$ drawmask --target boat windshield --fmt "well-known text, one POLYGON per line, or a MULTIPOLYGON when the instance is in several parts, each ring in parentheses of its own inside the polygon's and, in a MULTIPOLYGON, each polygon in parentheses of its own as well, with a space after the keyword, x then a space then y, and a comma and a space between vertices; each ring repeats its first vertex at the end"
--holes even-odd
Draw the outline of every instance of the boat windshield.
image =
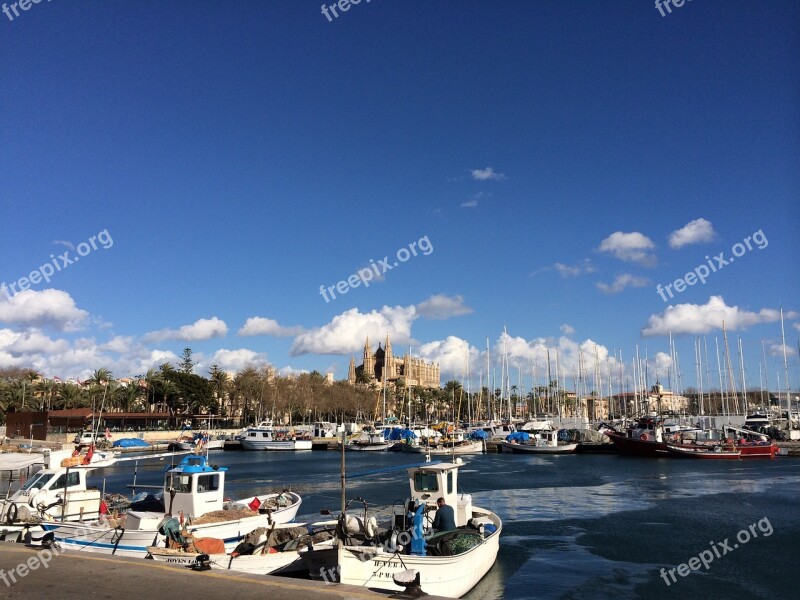
POLYGON ((46 473, 40 472, 26 482, 21 488, 21 490, 26 491, 36 489, 40 489, 50 481, 54 475, 53 473, 46 473))
POLYGON ((186 493, 191 491, 191 475, 180 474, 182 475, 178 475, 168 476, 167 489, 173 489, 177 492, 182 493, 186 493))
POLYGON ((414 485, 415 491, 434 492, 438 491, 437 477, 435 473, 417 472, 414 476, 414 485))

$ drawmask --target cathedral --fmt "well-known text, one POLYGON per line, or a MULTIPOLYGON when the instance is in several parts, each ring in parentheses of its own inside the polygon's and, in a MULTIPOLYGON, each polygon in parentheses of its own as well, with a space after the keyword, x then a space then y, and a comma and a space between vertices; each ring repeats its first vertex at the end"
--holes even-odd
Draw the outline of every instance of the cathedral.
POLYGON ((394 384, 397 380, 402 378, 407 386, 417 386, 427 388, 440 388, 440 372, 438 363, 429 363, 420 358, 411 357, 408 353, 400 359, 393 355, 390 339, 387 334, 385 347, 381 349, 380 342, 377 350, 372 353, 368 336, 363 351, 363 364, 357 367, 353 357, 350 362, 348 377, 349 384, 353 384, 362 379, 374 382, 379 388, 383 387, 384 380, 390 384, 394 384))

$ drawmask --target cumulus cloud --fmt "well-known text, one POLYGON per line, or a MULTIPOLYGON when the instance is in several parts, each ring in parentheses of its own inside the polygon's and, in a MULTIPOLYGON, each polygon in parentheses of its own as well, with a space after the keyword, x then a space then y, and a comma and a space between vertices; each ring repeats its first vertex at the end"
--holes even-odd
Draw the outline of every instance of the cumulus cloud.
POLYGON ((464 305, 464 300, 461 295, 449 296, 442 294, 437 294, 416 305, 416 311, 418 315, 428 319, 441 320, 472 313, 472 309, 464 305))
POLYGON ((296 337, 290 351, 292 357, 308 353, 321 354, 348 354, 361 350, 368 335, 373 343, 383 341, 388 333, 392 342, 403 345, 412 343, 411 326, 417 315, 414 305, 406 307, 398 306, 393 307, 385 306, 379 311, 375 310, 368 313, 362 313, 355 307, 333 318, 330 323, 303 333, 296 337))
POLYGON ((414 354, 423 358, 428 362, 438 363, 440 367, 440 373, 444 379, 463 378, 467 370, 468 360, 476 369, 480 354, 477 349, 469 345, 467 341, 455 336, 448 336, 445 340, 435 341, 424 344, 414 354))
POLYGON ((78 329, 86 320, 89 315, 87 311, 79 309, 70 295, 66 292, 54 289, 47 289, 39 291, 26 290, 13 295, 9 299, 0 291, 0 322, 8 324, 15 324, 30 327, 52 327, 61 331, 72 331, 78 329))
POLYGON ((508 357, 508 364, 515 372, 518 368, 522 374, 536 373, 537 382, 544 381, 547 373, 549 355, 552 379, 569 377, 576 378, 580 375, 580 357, 583 357, 583 377, 591 379, 592 372, 595 362, 603 367, 603 372, 610 368, 613 373, 621 368, 624 372, 625 365, 620 363, 609 351, 607 347, 590 339, 578 342, 563 335, 558 338, 535 338, 529 341, 522 337, 514 337, 505 332, 499 336, 492 349, 492 355, 497 363, 504 354, 508 357), (556 356, 558 359, 559 375, 555 374, 556 356))
POLYGON ((646 236, 638 232, 625 233, 618 230, 603 240, 598 249, 601 252, 607 253, 622 261, 633 262, 645 266, 654 266, 656 262, 656 258, 650 251, 655 248, 654 243, 646 236))
POLYGON ((472 208, 477 207, 478 203, 478 199, 474 199, 467 201, 460 204, 460 208, 472 208))
POLYGON ((781 318, 778 310, 765 308, 757 312, 748 311, 735 306, 727 306, 722 296, 711 296, 705 305, 689 304, 680 304, 668 307, 663 313, 649 316, 647 325, 642 331, 643 336, 668 335, 671 331, 672 335, 687 334, 705 334, 717 329, 721 329, 723 321, 728 329, 733 330, 741 329, 757 324, 775 322, 781 318))
POLYGON ((238 336, 244 336, 263 335, 279 337, 289 337, 298 335, 305 330, 300 326, 288 327, 280 326, 276 320, 262 317, 252 317, 247 319, 245 323, 238 331, 238 336))
POLYGON ((615 294, 620 292, 627 287, 643 287, 649 284, 649 280, 646 278, 636 276, 625 273, 617 276, 611 284, 599 282, 596 285, 599 290, 607 294, 615 294))
POLYGON ((199 341, 226 336, 228 328, 224 321, 215 316, 210 319, 201 318, 194 323, 189 325, 185 325, 176 330, 172 329, 164 329, 146 334, 143 338, 145 342, 156 342, 166 340, 199 341))
POLYGON ((30 367, 48 377, 57 376, 63 379, 72 378, 87 379, 95 369, 100 367, 107 368, 117 377, 130 376, 141 374, 166 362, 177 363, 178 357, 172 352, 149 349, 131 338, 117 336, 104 343, 100 343, 92 337, 83 337, 70 341, 59 338, 51 338, 35 328, 22 332, 15 332, 9 329, 0 329, 0 365, 30 367))
POLYGON ((560 327, 561 332, 565 335, 569 336, 574 334, 576 330, 571 326, 568 324, 562 324, 560 327))
POLYGON ((218 350, 209 358, 197 364, 200 368, 207 371, 210 366, 216 364, 224 371, 238 371, 249 365, 264 365, 268 364, 268 359, 266 354, 243 348, 237 349, 227 349, 223 348, 218 350))
POLYGON ((487 167, 484 169, 475 169, 471 171, 473 179, 481 181, 492 180, 496 180, 498 181, 506 179, 505 174, 499 173, 495 171, 492 167, 487 167))
POLYGON ((677 249, 687 245, 709 242, 714 240, 716 235, 711 222, 703 218, 698 218, 690 222, 680 229, 673 231, 670 235, 668 240, 670 247, 677 249))

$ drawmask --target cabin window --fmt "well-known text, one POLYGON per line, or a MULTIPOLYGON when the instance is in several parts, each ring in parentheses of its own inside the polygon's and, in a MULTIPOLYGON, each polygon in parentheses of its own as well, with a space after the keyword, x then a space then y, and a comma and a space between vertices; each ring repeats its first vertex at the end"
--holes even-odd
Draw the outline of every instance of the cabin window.
POLYGON ((175 475, 168 478, 170 479, 168 489, 173 489, 179 493, 187 493, 191 491, 191 477, 188 475, 175 475))
POLYGON ((65 486, 68 487, 79 485, 80 481, 79 472, 69 472, 71 473, 64 474, 59 477, 58 478, 51 488, 52 489, 64 488, 65 486))
POLYGON ((438 491, 437 475, 435 473, 417 472, 414 477, 414 485, 415 491, 422 492, 434 492, 438 491))
POLYGON ((449 471, 447 474, 446 493, 449 494, 453 493, 453 471, 449 471))
POLYGON ((219 474, 211 474, 209 475, 202 475, 198 477, 197 484, 197 492, 200 493, 216 491, 219 489, 219 474))
POLYGON ((41 489, 45 485, 52 479, 53 475, 52 473, 42 473, 28 480, 20 489, 27 491, 33 489, 41 489))

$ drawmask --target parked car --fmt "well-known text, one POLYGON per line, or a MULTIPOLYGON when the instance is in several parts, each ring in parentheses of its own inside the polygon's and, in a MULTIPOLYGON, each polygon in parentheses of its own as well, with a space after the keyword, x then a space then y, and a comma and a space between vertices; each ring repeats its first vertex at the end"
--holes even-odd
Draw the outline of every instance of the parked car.
POLYGON ((91 431, 83 431, 75 435, 76 436, 73 441, 74 444, 79 445, 87 445, 94 444, 99 445, 106 442, 106 438, 104 433, 98 432, 96 434, 91 431))

